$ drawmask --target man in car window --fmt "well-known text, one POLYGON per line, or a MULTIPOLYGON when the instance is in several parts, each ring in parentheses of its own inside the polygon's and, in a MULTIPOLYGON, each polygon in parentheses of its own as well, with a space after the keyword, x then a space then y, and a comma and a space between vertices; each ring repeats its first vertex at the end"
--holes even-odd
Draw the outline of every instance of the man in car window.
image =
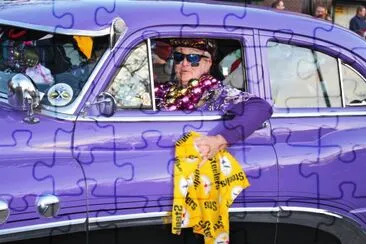
POLYGON ((223 85, 221 81, 210 75, 213 64, 215 62, 217 46, 215 40, 205 39, 173 39, 169 41, 172 47, 174 63, 174 70, 176 75, 175 80, 159 85, 155 89, 155 94, 157 107, 161 110, 169 111, 182 110, 192 110, 211 111, 218 110, 231 113, 234 115, 233 119, 221 123, 209 133, 196 141, 196 143, 203 157, 210 158, 214 156, 219 150, 223 149, 228 145, 244 139, 262 126, 263 122, 270 118, 272 112, 272 108, 266 101, 251 94, 223 85))
MULTIPOLYGON (((162 110, 172 111, 179 110, 199 110, 204 111, 221 110, 232 114, 233 118, 219 124, 205 136, 202 136, 194 141, 203 159, 201 165, 208 159, 213 157, 221 150, 234 143, 239 140, 243 140, 256 130, 262 127, 264 121, 268 120, 272 113, 272 108, 266 101, 251 94, 223 85, 222 82, 211 75, 215 60, 217 46, 215 40, 203 39, 173 39, 169 41, 172 47, 174 63, 175 80, 167 83, 156 86, 155 93, 157 107, 162 110)), ((184 233, 186 243, 196 243, 203 242, 202 237, 187 229, 184 233)))

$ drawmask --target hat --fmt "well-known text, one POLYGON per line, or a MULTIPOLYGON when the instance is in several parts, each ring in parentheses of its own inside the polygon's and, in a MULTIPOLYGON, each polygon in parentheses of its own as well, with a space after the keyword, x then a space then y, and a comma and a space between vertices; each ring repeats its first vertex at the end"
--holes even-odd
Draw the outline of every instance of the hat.
POLYGON ((154 52, 161 58, 165 60, 167 60, 168 59, 171 52, 171 47, 168 43, 161 41, 156 41, 155 44, 154 52))
POLYGON ((194 48, 206 51, 210 53, 212 57, 213 58, 214 58, 216 51, 217 46, 215 41, 210 39, 170 39, 170 44, 173 48, 178 47, 187 47, 194 48))

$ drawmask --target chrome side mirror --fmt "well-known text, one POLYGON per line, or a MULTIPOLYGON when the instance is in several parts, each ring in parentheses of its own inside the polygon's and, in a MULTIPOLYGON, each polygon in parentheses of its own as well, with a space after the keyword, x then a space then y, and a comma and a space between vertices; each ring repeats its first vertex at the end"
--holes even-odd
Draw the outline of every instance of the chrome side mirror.
POLYGON ((34 117, 34 109, 39 106, 40 102, 40 96, 35 84, 29 77, 20 73, 13 76, 8 82, 8 102, 14 109, 22 111, 27 111, 27 116, 23 120, 27 123, 34 124, 39 122, 39 119, 34 117))
POLYGON ((118 18, 114 19, 111 26, 110 35, 110 49, 114 49, 113 48, 120 37, 126 32, 127 28, 126 24, 121 18, 118 18))
POLYGON ((116 101, 114 97, 110 93, 104 92, 103 92, 96 98, 96 102, 92 104, 96 105, 97 108, 100 114, 107 117, 112 117, 115 112, 117 107, 116 106, 116 101))

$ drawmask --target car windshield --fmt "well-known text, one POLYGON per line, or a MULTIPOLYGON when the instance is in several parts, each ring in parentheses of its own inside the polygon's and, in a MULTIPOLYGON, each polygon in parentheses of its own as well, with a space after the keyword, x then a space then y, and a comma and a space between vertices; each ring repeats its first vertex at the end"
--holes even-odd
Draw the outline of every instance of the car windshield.
POLYGON ((85 84, 100 58, 108 47, 108 36, 97 37, 64 35, 31 30, 6 26, 0 26, 0 94, 7 94, 7 83, 15 74, 20 73, 24 74, 31 78, 40 92, 41 98, 42 105, 58 106, 60 107, 69 105, 78 95, 85 84))

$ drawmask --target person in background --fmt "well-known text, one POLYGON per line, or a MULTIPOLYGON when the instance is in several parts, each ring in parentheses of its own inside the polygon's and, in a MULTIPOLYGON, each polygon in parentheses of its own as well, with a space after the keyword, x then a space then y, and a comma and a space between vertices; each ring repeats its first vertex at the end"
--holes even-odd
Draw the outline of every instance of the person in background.
POLYGON ((366 14, 366 8, 363 6, 358 6, 357 10, 356 11, 356 15, 350 20, 349 29, 361 36, 365 38, 366 36, 366 22, 365 18, 366 14))
POLYGON ((328 14, 328 12, 326 6, 319 4, 317 4, 314 13, 314 17, 325 20, 330 21, 331 21, 331 19, 328 14))
POLYGON ((284 2, 281 0, 277 0, 273 2, 271 6, 273 8, 280 10, 284 10, 285 8, 284 2))

